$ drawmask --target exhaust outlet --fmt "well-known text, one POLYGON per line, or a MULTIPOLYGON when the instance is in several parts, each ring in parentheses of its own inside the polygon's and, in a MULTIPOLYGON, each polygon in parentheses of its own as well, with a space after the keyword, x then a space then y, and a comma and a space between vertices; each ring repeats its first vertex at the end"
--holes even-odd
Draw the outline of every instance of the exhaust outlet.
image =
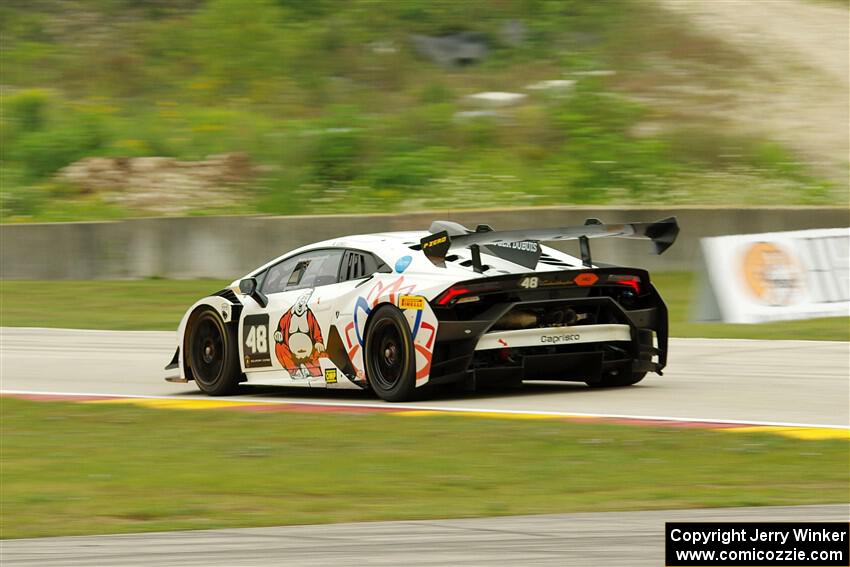
POLYGON ((528 311, 511 311, 502 317, 492 328, 502 330, 510 330, 532 328, 538 326, 539 320, 537 315, 528 311))

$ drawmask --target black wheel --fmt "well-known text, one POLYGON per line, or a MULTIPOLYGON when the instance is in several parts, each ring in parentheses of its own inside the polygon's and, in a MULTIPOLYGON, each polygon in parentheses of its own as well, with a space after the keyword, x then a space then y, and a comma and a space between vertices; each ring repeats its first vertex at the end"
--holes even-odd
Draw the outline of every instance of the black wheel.
POLYGON ((369 384, 378 396, 387 401, 398 402, 409 400, 413 397, 415 390, 415 353, 408 323, 402 312, 392 305, 383 305, 377 309, 370 320, 366 333, 365 344, 365 353, 366 375, 369 384))
POLYGON ((236 389, 239 376, 239 365, 235 329, 225 325, 216 311, 206 308, 199 312, 192 323, 187 345, 190 366, 196 383, 203 392, 213 396, 226 395, 236 389))

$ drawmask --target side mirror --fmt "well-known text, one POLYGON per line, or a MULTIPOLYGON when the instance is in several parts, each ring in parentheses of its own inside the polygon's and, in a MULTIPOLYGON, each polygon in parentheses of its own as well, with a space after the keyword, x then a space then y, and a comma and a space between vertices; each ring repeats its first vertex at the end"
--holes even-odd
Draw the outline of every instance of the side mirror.
POLYGON ((258 288, 257 279, 252 277, 243 279, 239 283, 239 289, 242 294, 250 296, 253 299, 262 307, 266 307, 268 304, 268 299, 258 288))
POLYGON ((249 295, 253 294, 257 287, 257 281, 255 277, 242 279, 239 283, 239 289, 242 294, 249 295))

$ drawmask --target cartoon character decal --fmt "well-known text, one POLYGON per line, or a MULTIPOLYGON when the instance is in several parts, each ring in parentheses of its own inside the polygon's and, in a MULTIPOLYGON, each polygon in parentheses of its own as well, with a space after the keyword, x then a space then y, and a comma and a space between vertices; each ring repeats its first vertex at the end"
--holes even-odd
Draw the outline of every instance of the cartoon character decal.
POLYGON ((377 281, 370 288, 366 295, 358 297, 354 308, 353 319, 343 330, 349 357, 355 369, 358 381, 365 380, 363 353, 365 324, 371 311, 380 303, 387 302, 402 308, 410 326, 414 349, 416 353, 416 385, 420 386, 428 382, 436 331, 436 319, 423 299, 411 295, 415 287, 414 283, 405 282, 403 276, 391 282, 377 281), (418 301, 411 301, 412 297, 418 301))
POLYGON ((322 376, 319 359, 327 357, 323 338, 317 319, 307 305, 312 293, 312 289, 300 296, 293 307, 284 313, 279 322, 278 327, 274 334, 276 356, 281 364, 294 380, 322 376))

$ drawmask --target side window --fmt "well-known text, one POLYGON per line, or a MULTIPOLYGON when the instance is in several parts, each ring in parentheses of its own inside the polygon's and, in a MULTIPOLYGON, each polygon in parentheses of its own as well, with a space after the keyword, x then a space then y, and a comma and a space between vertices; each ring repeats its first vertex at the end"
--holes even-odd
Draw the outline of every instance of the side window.
POLYGON ((389 271, 389 269, 379 260, 369 253, 351 250, 346 253, 340 272, 340 281, 346 281, 365 277, 379 271, 389 271))
POLYGON ((286 282, 286 290, 297 289, 301 287, 306 287, 305 285, 301 285, 307 270, 311 266, 312 259, 299 259, 289 276, 286 282))
POLYGON ((284 292, 287 282, 297 261, 297 258, 289 258, 269 268, 263 281, 261 287, 261 291, 266 294, 284 292))
POLYGON ((344 251, 337 249, 325 249, 298 255, 298 262, 293 271, 287 285, 286 290, 316 287, 337 283, 339 267, 344 251))
POLYGON ((262 291, 267 294, 325 285, 336 283, 340 262, 343 254, 343 250, 322 249, 303 253, 285 260, 271 267, 262 285, 262 291))

